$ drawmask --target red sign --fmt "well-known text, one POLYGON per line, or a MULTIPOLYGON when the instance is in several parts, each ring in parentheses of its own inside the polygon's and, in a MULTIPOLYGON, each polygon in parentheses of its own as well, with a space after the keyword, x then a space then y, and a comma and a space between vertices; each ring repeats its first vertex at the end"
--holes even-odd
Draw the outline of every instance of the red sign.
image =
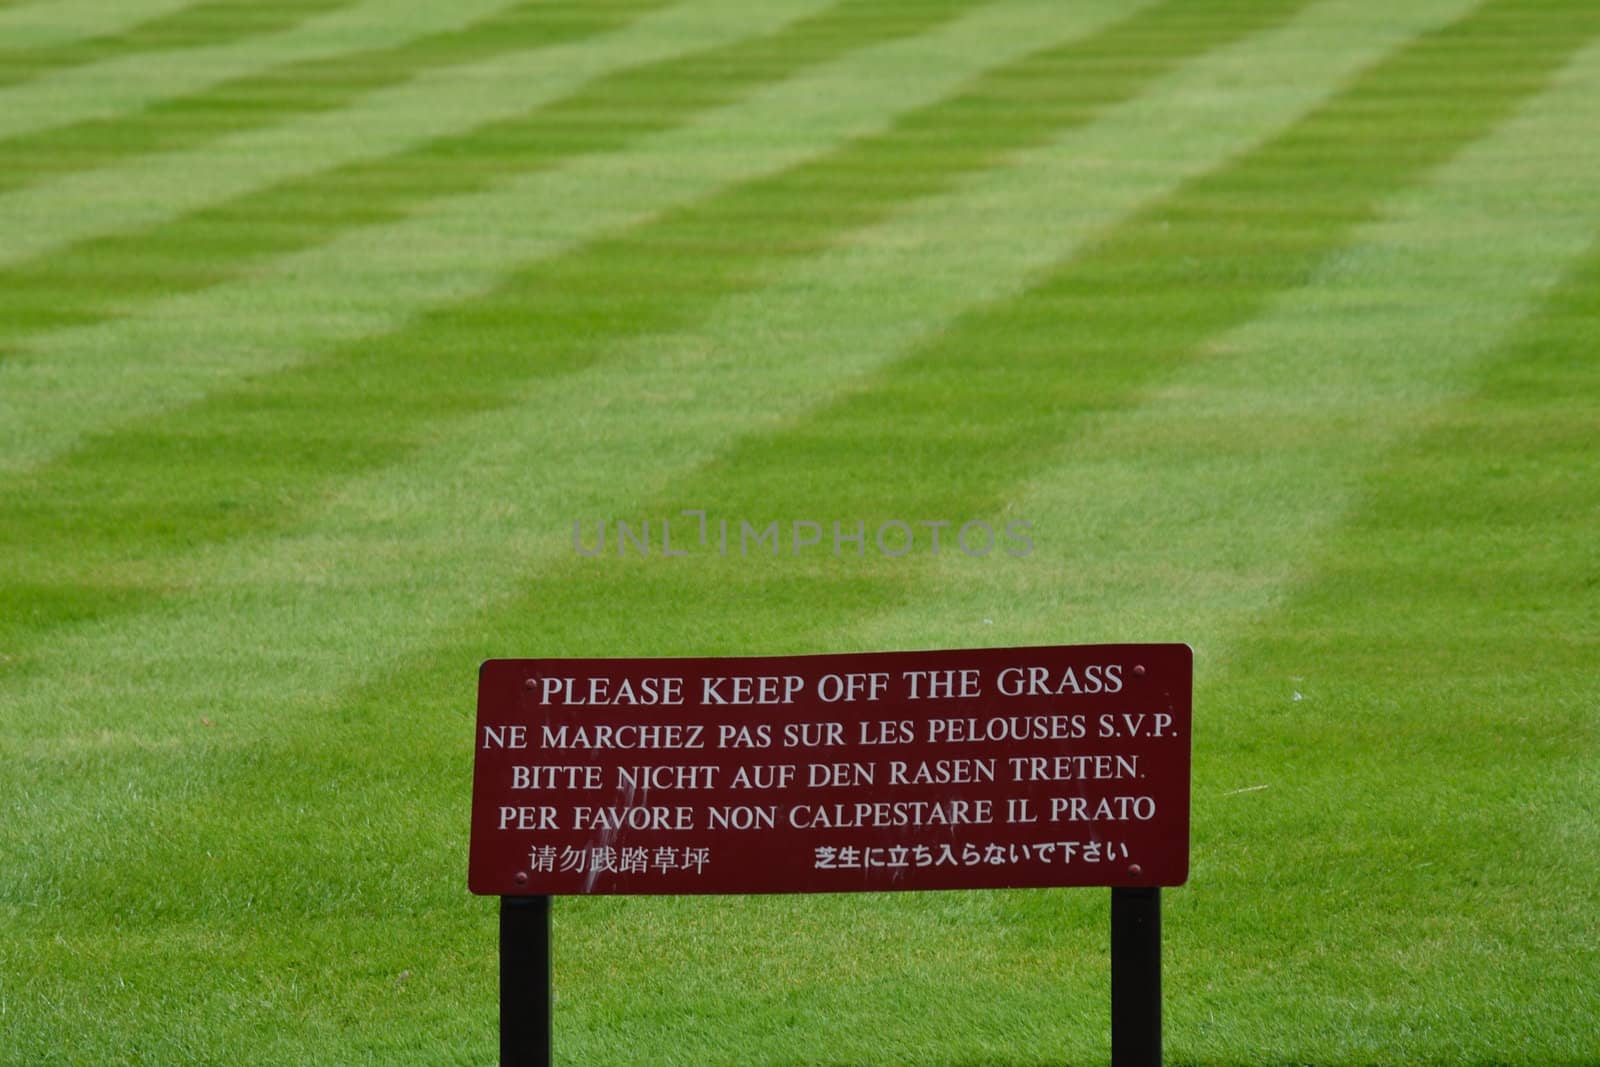
POLYGON ((700 659, 544 659, 487 661, 480 671, 469 873, 472 892, 496 895, 756 893, 1076 886, 1173 886, 1186 881, 1188 865, 1192 651, 1179 643, 700 659))

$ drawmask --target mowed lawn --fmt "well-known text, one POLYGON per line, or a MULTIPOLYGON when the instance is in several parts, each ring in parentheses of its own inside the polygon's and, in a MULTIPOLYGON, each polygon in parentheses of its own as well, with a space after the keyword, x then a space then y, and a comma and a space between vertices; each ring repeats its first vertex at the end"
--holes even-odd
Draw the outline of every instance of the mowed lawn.
MULTIPOLYGON (((1600 1059, 1600 7, 1594 0, 477 0, 8 0, 0 4, 0 1062, 7 1064, 492 1064, 497 1048, 496 902, 466 892, 476 667, 485 657, 760 654, 1120 641, 1186 641, 1196 649, 1192 878, 1165 894, 1165 1049, 1172 1064, 1593 1064, 1600 1059), (1026 530, 1029 554, 954 540, 966 523, 1026 530), (739 524, 778 525, 780 544, 740 551, 739 524), (651 529, 650 554, 616 541, 618 522, 651 529)), ((559 900, 554 904, 557 1062, 577 1064, 1039 1065, 1105 1063, 1109 1054, 1106 890, 559 900)))

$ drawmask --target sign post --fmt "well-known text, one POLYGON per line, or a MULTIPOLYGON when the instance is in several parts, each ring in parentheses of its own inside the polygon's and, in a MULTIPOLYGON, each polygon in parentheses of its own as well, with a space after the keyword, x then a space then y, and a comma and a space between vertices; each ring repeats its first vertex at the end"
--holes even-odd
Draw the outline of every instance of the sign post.
POLYGON ((550 943, 550 898, 546 896, 521 897, 501 896, 500 927, 500 1061, 503 1067, 551 1067, 551 1047, 553 998, 550 943))
POLYGON ((1100 886, 1112 888, 1113 1054, 1118 1066, 1160 1061, 1159 887, 1183 884, 1188 870, 1192 651, 1179 643, 692 659, 540 659, 487 661, 480 670, 469 873, 472 892, 502 897, 502 1063, 549 1063, 549 896, 571 894, 717 894, 1100 886))
POLYGON ((1161 1062, 1160 889, 1156 887, 1114 887, 1111 891, 1111 1025, 1112 1067, 1158 1067, 1161 1062))

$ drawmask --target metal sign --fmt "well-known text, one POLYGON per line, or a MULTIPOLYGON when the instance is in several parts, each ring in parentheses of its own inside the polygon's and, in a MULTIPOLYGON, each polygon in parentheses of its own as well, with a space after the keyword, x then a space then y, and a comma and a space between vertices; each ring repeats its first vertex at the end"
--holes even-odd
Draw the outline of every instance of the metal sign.
POLYGON ((1076 886, 1147 887, 1179 885, 1188 874, 1192 652, 1182 644, 1126 644, 742 658, 493 660, 480 669, 469 871, 472 892, 494 895, 773 893, 1076 886))

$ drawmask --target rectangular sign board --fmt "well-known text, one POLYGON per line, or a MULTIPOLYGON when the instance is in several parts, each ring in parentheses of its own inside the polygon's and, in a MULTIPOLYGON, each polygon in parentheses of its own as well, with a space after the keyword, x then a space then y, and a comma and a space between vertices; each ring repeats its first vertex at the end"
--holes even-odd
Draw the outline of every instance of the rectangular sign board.
POLYGON ((727 658, 490 660, 480 668, 469 869, 471 891, 491 895, 774 893, 1080 886, 1173 886, 1185 882, 1188 872, 1192 651, 1183 644, 1130 644, 727 658))

